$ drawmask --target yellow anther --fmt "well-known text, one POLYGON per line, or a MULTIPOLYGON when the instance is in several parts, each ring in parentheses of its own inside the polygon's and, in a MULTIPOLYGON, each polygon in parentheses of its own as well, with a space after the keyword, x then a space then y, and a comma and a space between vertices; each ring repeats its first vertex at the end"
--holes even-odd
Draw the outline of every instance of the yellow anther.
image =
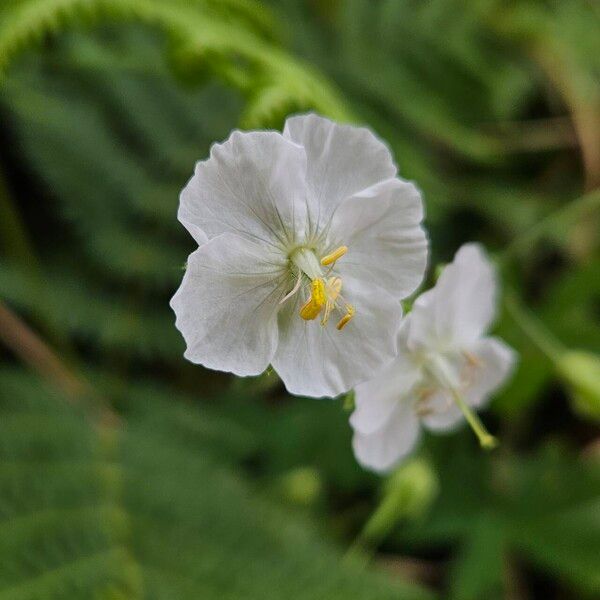
POLYGON ((321 260, 321 265, 326 266, 331 264, 335 262, 340 258, 347 253, 349 247, 345 246, 341 246, 335 250, 331 253, 325 256, 321 260))
POLYGON ((311 284, 311 297, 314 303, 321 307, 325 304, 326 300, 325 283, 322 278, 318 278, 313 280, 311 284))
POLYGON ((347 312, 340 320, 336 326, 337 330, 342 330, 353 317, 355 314, 355 308, 350 304, 346 304, 345 308, 347 312))
POLYGON ((320 313, 323 307, 326 303, 325 283, 320 277, 311 282, 311 294, 305 304, 300 308, 299 315, 305 320, 314 320, 320 313))
POLYGON ((337 324, 336 326, 337 330, 342 330, 352 318, 354 316, 347 313, 340 320, 337 324))
POLYGON ((302 319, 307 320, 312 320, 316 319, 321 312, 322 308, 313 303, 311 298, 300 308, 299 313, 302 319))

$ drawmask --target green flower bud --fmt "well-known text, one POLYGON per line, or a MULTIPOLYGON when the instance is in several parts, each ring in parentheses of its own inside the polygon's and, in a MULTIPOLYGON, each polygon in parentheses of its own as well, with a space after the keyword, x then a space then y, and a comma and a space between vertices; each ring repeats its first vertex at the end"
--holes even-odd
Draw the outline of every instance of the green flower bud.
POLYGON ((315 504, 321 496, 323 487, 321 478, 317 470, 311 467, 301 467, 292 470, 283 475, 279 480, 277 486, 284 498, 293 504, 307 507, 315 504))
POLYGON ((418 518, 426 512, 437 495, 439 486, 436 474, 428 461, 422 458, 417 458, 405 463, 396 470, 384 484, 382 500, 367 523, 361 535, 363 540, 373 545, 383 540, 398 522, 402 518, 413 519, 418 518))
POLYGON ((567 351, 561 357, 556 365, 558 372, 570 388, 573 398, 574 409, 583 416, 596 420, 600 420, 600 356, 592 353, 581 351, 567 351))

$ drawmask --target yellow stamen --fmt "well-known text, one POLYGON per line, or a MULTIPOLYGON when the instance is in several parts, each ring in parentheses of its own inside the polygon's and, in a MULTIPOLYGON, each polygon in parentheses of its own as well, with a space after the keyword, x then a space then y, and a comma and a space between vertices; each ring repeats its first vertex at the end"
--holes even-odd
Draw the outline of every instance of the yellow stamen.
POLYGON ((347 312, 340 320, 336 326, 337 329, 341 331, 353 317, 355 313, 355 308, 350 304, 346 304, 345 308, 347 312))
POLYGON ((314 303, 321 307, 325 304, 326 300, 325 285, 323 278, 318 278, 313 280, 311 284, 311 296, 314 303))
POLYGON ((334 301, 338 298, 342 288, 342 279, 338 277, 333 276, 328 279, 327 286, 327 294, 328 298, 334 301))
POLYGON ((328 279, 326 289, 327 300, 321 324, 324 327, 327 323, 331 313, 336 306, 336 300, 340 294, 342 287, 342 282, 341 278, 333 276, 328 279))
POLYGON ((341 246, 335 250, 331 253, 325 256, 321 260, 321 265, 326 266, 331 264, 335 262, 340 258, 347 253, 349 247, 345 246, 341 246))
POLYGON ((325 284, 322 278, 317 278, 312 281, 311 286, 311 294, 305 304, 300 308, 299 315, 305 320, 314 320, 320 313, 327 300, 325 290, 325 284))

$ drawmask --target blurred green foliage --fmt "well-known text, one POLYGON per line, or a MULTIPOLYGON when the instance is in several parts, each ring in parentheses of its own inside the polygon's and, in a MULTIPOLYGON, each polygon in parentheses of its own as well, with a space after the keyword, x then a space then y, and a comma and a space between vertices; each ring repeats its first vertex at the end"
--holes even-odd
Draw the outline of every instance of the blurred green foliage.
POLYGON ((403 176, 418 181, 426 197, 433 264, 448 260, 463 241, 479 239, 500 257, 507 245, 515 250, 503 263, 503 283, 565 347, 597 353, 600 346, 599 211, 556 221, 544 236, 531 243, 519 235, 600 184, 600 11, 593 1, 491 0, 279 0, 268 5, 250 0, 5 0, 0 9, 0 298, 21 314, 76 372, 93 382, 123 421, 119 427, 94 426, 6 353, 0 380, 0 598, 430 598, 591 598, 599 593, 600 481, 593 415, 569 400, 573 386, 560 383, 554 368, 509 314, 502 314, 497 330, 521 355, 517 376, 493 404, 487 421, 503 444, 495 454, 482 454, 468 432, 424 440, 419 461, 439 484, 422 511, 406 509, 376 555, 392 576, 364 572, 359 562, 341 562, 339 546, 348 546, 380 502, 378 478, 360 470, 352 458, 347 417, 340 403, 288 398, 273 373, 251 380, 236 380, 186 364, 168 304, 193 243, 175 220, 178 194, 198 161, 234 127, 280 127, 288 112, 313 109, 338 119, 366 122, 390 143, 403 176))

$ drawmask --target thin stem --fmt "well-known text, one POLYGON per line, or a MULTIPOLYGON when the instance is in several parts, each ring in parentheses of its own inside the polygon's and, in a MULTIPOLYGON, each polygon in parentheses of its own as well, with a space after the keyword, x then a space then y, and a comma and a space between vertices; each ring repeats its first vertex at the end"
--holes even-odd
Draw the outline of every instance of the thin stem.
POLYGON ((511 315, 513 319, 537 347, 553 362, 557 362, 566 350, 562 344, 543 324, 532 312, 528 310, 518 298, 515 293, 508 291, 504 297, 504 302, 507 310, 511 315))
POLYGON ((476 435, 482 448, 490 450, 498 446, 498 442, 496 438, 488 432, 476 413, 469 407, 462 397, 462 395, 454 388, 449 388, 454 400, 476 435))
MULTIPOLYGON (((499 267, 505 267, 514 258, 523 252, 530 249, 534 243, 559 224, 564 224, 574 220, 586 213, 600 208, 600 190, 596 190, 571 202, 564 207, 552 213, 535 225, 515 238, 511 244, 498 256, 499 267)), ((504 303, 507 310, 515 322, 536 346, 553 362, 558 361, 565 350, 563 345, 531 311, 522 303, 514 292, 507 292, 504 297, 504 303)))
POLYGON ((571 202, 564 207, 554 212, 543 219, 535 225, 517 236, 499 256, 499 260, 502 266, 523 252, 530 249, 533 244, 560 223, 566 223, 575 220, 583 214, 596 209, 600 209, 600 190, 595 190, 571 202))

